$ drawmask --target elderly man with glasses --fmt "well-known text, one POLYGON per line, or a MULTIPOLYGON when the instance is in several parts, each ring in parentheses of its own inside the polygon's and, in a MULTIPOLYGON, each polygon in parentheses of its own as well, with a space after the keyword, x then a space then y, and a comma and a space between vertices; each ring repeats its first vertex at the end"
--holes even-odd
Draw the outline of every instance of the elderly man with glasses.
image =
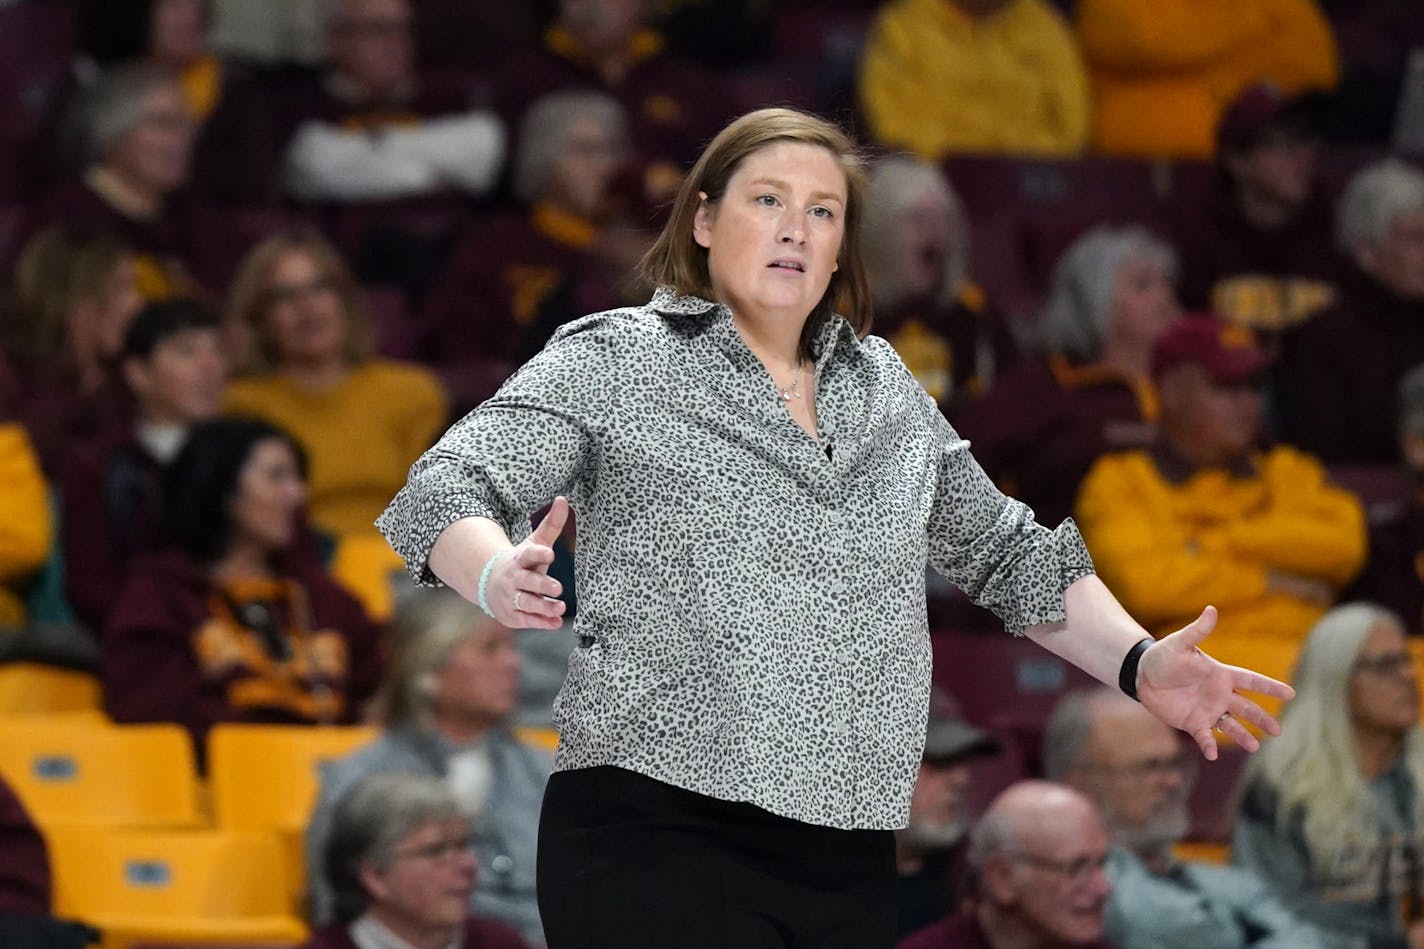
POLYGON ((1059 702, 1047 724, 1044 739, 1044 768, 1049 777, 1079 790, 1096 804, 1114 842, 1106 867, 1113 884, 1104 927, 1109 938, 1122 949, 1198 949, 1207 945, 1219 949, 1312 949, 1323 945, 1317 931, 1293 915, 1256 875, 1240 869, 1178 860, 1172 849, 1189 831, 1188 802, 1198 766, 1173 732, 1131 699, 1105 689, 1071 692, 1059 702))
POLYGON ((1001 792, 970 833, 968 856, 971 893, 963 912, 918 932, 899 943, 899 949, 1059 949, 1063 947, 1110 949, 1103 940, 1104 910, 1111 885, 1105 872, 1110 838, 1091 801, 1075 790, 1041 781, 1022 781, 1001 792))

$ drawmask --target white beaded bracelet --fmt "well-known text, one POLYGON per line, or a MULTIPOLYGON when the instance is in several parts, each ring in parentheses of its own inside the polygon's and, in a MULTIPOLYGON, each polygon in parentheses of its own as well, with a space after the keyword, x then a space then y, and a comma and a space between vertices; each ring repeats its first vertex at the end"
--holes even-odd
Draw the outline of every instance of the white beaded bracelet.
POLYGON ((486 592, 488 579, 494 565, 501 557, 513 549, 512 547, 498 552, 491 557, 483 569, 478 582, 478 605, 491 619, 496 617, 487 603, 486 592))

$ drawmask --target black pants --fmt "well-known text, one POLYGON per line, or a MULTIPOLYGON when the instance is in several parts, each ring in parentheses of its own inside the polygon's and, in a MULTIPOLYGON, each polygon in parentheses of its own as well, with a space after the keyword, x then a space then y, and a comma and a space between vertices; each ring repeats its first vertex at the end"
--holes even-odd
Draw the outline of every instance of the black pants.
POLYGON ((837 830, 778 817, 750 804, 727 802, 686 791, 621 768, 600 767, 553 773, 544 796, 538 851, 538 898, 548 949, 890 949, 896 941, 894 844, 892 831, 837 830))

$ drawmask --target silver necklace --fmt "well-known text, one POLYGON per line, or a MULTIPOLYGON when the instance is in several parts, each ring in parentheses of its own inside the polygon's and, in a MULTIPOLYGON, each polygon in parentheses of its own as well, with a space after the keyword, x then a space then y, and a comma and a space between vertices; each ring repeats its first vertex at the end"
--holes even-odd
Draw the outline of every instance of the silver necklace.
POLYGON ((784 388, 776 386, 777 392, 782 401, 789 402, 793 399, 797 399, 801 398, 800 387, 802 375, 801 369, 798 367, 796 374, 792 383, 789 387, 784 388))

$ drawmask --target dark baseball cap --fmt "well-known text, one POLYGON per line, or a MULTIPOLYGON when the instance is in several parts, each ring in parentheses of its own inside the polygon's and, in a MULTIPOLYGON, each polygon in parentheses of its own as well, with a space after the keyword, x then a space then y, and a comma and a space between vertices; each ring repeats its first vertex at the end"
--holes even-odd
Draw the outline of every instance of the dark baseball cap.
POLYGON ((970 724, 960 716, 957 704, 948 693, 936 687, 932 692, 923 761, 944 766, 956 764, 973 758, 997 754, 1001 749, 1001 744, 993 735, 970 724))
POLYGON ((1252 381, 1261 375, 1268 361, 1251 330, 1231 324, 1211 315, 1195 314, 1180 317, 1159 338, 1154 347, 1152 363, 1153 376, 1158 376, 1171 369, 1184 364, 1200 365, 1217 383, 1230 384, 1252 381))

